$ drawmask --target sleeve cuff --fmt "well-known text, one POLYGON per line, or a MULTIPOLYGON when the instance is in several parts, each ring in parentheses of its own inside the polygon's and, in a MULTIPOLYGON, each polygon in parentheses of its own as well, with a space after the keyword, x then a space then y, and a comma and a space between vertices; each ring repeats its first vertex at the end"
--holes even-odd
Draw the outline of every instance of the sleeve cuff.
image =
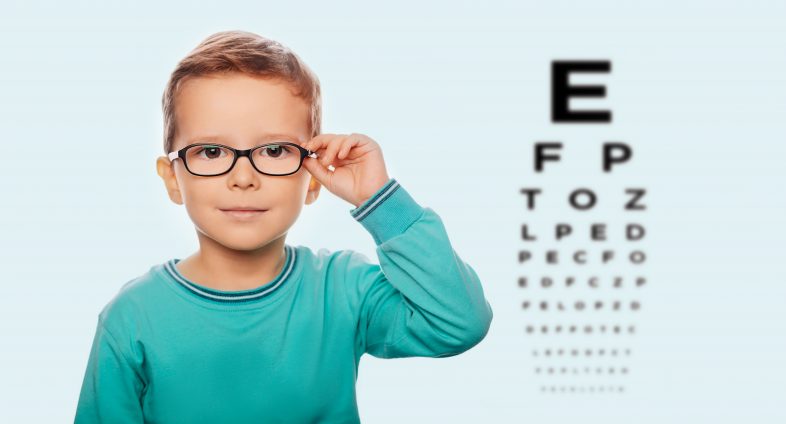
POLYGON ((384 186, 357 208, 351 209, 350 213, 355 220, 361 223, 371 235, 378 246, 393 237, 401 234, 422 215, 424 208, 414 200, 408 192, 399 184, 395 178, 391 178, 384 186))

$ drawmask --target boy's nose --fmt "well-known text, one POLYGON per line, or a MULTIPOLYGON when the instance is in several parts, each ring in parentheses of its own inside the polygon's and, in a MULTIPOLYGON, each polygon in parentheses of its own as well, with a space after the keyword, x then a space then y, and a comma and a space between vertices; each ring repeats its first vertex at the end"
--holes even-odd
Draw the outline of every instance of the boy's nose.
POLYGON ((236 162, 232 169, 230 170, 229 174, 234 177, 252 178, 254 174, 257 174, 258 172, 254 167, 249 157, 239 157, 236 162))

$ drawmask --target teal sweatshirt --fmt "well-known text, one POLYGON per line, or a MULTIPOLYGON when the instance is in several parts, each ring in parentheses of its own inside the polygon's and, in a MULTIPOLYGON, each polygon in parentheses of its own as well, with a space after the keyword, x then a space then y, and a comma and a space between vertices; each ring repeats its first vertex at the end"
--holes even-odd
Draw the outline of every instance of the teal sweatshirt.
POLYGON ((369 232, 377 246, 378 265, 354 250, 329 251, 285 244, 286 262, 278 276, 258 288, 240 291, 218 291, 188 280, 177 270, 178 257, 152 267, 144 274, 126 283, 100 313, 76 409, 75 423, 360 423, 355 390, 360 358, 365 352, 379 358, 456 356, 479 343, 487 334, 493 315, 476 272, 455 253, 440 217, 430 208, 420 206, 393 177, 381 189, 349 214, 369 232))

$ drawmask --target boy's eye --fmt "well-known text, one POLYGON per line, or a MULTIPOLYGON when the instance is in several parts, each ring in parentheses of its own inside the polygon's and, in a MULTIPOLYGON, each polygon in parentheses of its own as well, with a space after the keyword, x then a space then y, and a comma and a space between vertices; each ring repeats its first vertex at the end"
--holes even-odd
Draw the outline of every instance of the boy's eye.
POLYGON ((229 152, 225 149, 218 146, 203 146, 196 149, 197 150, 193 153, 201 159, 216 159, 228 156, 229 152))
POLYGON ((293 147, 286 145, 275 144, 271 144, 266 146, 259 149, 259 153, 263 158, 268 159, 280 159, 285 158, 292 154, 294 149, 293 147))

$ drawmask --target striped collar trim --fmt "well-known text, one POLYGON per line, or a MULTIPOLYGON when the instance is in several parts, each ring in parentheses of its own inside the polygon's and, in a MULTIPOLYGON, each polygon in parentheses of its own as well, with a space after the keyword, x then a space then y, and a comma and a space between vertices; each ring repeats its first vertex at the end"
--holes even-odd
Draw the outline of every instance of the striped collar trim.
POLYGON ((179 285, 195 295, 208 300, 224 303, 243 303, 258 300, 266 297, 282 286, 293 272, 297 261, 296 248, 285 244, 286 260, 281 272, 272 281, 257 288, 247 290, 235 291, 227 291, 212 289, 198 284, 189 280, 182 275, 175 266, 181 259, 173 258, 166 262, 164 267, 166 271, 179 285))

